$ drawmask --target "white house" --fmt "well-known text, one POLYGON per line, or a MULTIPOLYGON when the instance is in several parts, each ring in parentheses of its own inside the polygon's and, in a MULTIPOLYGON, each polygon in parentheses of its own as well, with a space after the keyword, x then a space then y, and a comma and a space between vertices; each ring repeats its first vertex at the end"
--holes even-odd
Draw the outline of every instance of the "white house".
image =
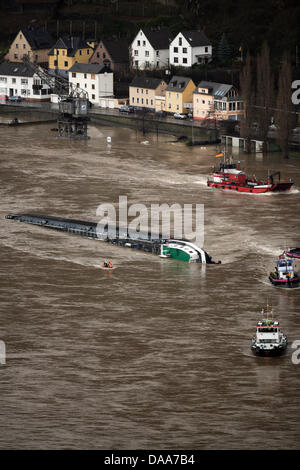
POLYGON ((151 29, 145 28, 140 30, 131 44, 129 53, 130 55, 131 67, 137 69, 144 69, 167 68, 169 65, 169 48, 172 38, 168 29, 169 28, 161 28, 151 29))
POLYGON ((210 41, 202 31, 198 30, 191 31, 184 31, 179 33, 173 40, 170 45, 170 65, 179 66, 190 67, 195 64, 201 64, 210 62, 212 58, 212 46, 210 41))
POLYGON ((41 80, 37 74, 33 71, 29 65, 18 62, 4 62, 0 64, 0 95, 15 96, 21 96, 24 100, 31 101, 40 101, 49 100, 51 91, 49 86, 41 80))
POLYGON ((89 100, 96 105, 100 105, 100 98, 113 97, 114 92, 113 85, 113 73, 108 66, 97 64, 89 64, 75 63, 69 70, 69 82, 82 89, 87 91, 89 100))

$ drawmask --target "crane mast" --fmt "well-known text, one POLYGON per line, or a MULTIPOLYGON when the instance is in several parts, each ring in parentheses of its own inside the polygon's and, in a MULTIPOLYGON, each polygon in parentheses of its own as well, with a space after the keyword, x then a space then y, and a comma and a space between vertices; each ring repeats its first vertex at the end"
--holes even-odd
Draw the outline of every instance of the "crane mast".
POLYGON ((89 103, 87 91, 75 86, 74 84, 69 82, 66 78, 56 75, 50 75, 47 70, 43 68, 39 65, 30 61, 29 57, 26 54, 23 58, 24 63, 29 66, 40 79, 43 82, 47 84, 54 94, 58 94, 59 114, 57 121, 58 129, 58 137, 65 137, 77 139, 88 139, 87 130, 87 125, 90 118, 88 116, 88 111, 89 103))

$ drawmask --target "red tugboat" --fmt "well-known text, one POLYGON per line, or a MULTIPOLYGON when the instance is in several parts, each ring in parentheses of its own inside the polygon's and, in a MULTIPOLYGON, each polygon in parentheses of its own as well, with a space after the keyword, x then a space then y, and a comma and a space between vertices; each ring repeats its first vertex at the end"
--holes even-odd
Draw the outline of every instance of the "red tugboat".
POLYGON ((280 182, 280 172, 277 172, 269 176, 266 182, 258 180, 254 177, 252 180, 247 178, 246 173, 241 170, 239 163, 225 162, 225 153, 220 153, 215 156, 218 157, 224 157, 224 161, 220 164, 219 169, 214 171, 212 179, 208 178, 207 182, 207 186, 219 189, 225 189, 247 193, 252 193, 257 194, 269 192, 288 191, 294 183, 292 182, 280 182), (278 176, 278 182, 274 181, 274 176, 278 176))

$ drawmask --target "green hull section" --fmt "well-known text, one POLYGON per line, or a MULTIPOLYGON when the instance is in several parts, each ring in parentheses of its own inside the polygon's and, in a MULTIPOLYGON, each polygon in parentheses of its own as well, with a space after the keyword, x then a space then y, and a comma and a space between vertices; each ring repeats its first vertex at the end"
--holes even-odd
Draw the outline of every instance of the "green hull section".
POLYGON ((181 261, 189 262, 190 260, 190 255, 184 251, 180 249, 176 248, 163 246, 163 253, 164 255, 168 255, 172 258, 177 259, 181 261))

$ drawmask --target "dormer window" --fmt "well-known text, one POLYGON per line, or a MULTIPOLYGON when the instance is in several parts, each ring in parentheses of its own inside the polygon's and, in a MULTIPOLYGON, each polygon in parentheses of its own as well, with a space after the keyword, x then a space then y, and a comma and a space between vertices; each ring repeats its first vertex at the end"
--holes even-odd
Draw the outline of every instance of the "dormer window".
POLYGON ((179 46, 183 45, 182 44, 182 39, 183 38, 179 37, 179 46))

